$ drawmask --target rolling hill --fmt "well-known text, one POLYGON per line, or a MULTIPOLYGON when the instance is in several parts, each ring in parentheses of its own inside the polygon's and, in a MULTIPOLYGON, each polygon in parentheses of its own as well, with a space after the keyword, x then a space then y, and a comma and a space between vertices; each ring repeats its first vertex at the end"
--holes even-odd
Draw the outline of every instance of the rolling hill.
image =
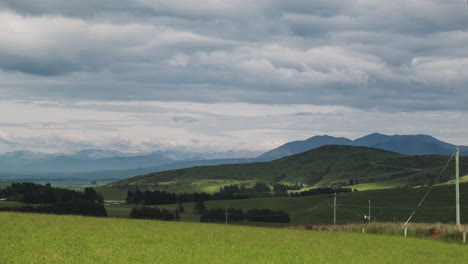
MULTIPOLYGON (((422 185, 431 183, 448 159, 448 156, 410 156, 373 148, 335 145, 328 145, 309 151, 269 162, 265 162, 211 166, 204 166, 153 173, 125 179, 105 185, 105 187, 125 190, 129 187, 138 186, 144 189, 161 189, 180 192, 201 191, 217 191, 221 186, 233 183, 251 185, 257 181, 264 181, 270 183, 282 182, 287 183, 302 182, 309 186, 321 187, 326 186, 344 186, 357 184, 391 181, 398 181, 398 186, 413 185, 422 185)), ((462 157, 461 174, 465 175, 468 171, 468 158, 462 157)), ((442 180, 448 180, 453 174, 453 165, 447 171, 442 180)))

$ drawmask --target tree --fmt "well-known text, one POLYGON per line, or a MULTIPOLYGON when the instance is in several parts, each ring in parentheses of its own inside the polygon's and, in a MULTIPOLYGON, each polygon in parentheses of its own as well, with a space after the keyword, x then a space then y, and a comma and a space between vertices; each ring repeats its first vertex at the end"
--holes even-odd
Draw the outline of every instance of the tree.
POLYGON ((174 215, 176 220, 180 220, 180 212, 178 208, 176 208, 174 212, 174 215))
POLYGON ((95 190, 95 189, 91 187, 87 187, 84 189, 84 193, 85 199, 92 201, 97 201, 99 200, 99 196, 95 190))
POLYGON ((182 203, 179 203, 179 205, 178 209, 180 213, 183 213, 185 209, 182 203))
POLYGON ((252 189, 254 192, 259 193, 263 193, 270 192, 271 190, 268 184, 264 182, 257 182, 252 189))
POLYGON ((195 213, 202 214, 206 209, 205 205, 203 200, 199 199, 201 200, 196 200, 195 202, 194 211, 195 213))

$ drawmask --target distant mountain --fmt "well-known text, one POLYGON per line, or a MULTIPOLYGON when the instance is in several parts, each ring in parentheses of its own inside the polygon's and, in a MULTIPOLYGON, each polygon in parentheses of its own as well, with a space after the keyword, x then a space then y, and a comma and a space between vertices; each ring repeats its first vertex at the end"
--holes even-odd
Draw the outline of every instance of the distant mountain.
POLYGON ((84 149, 80 151, 73 154, 69 155, 70 158, 81 159, 95 159, 106 158, 115 157, 130 156, 129 155, 118 151, 101 149, 84 149))
POLYGON ((349 139, 341 137, 333 137, 325 135, 321 136, 315 136, 303 141, 295 141, 287 143, 275 149, 269 151, 261 155, 256 158, 257 161, 269 161, 288 156, 304 152, 313 149, 326 145, 353 145, 353 141, 349 139))
POLYGON ((449 155, 453 153, 456 147, 456 146, 438 140, 432 137, 424 135, 406 136, 395 135, 391 137, 386 141, 376 143, 371 147, 383 149, 400 153, 411 155, 449 155))
POLYGON ((378 133, 373 133, 357 139, 353 141, 353 145, 370 147, 381 142, 389 141, 388 140, 392 137, 390 136, 378 133))
POLYGON ((173 160, 157 154, 150 154, 141 156, 127 157, 91 158, 77 158, 72 156, 60 155, 40 156, 39 158, 35 157, 21 157, 9 158, 0 157, 0 165, 1 171, 12 171, 49 172, 87 172, 101 170, 123 170, 128 169, 150 167, 157 166, 174 162, 173 160))
MULTIPOLYGON (((259 156, 256 160, 261 161, 269 161, 281 158, 287 156, 304 152, 321 146, 334 144, 337 145, 343 145, 362 146, 376 148, 400 153, 410 155, 451 155, 457 146, 455 145, 441 141, 429 135, 387 135, 376 133, 368 135, 354 140, 354 141, 346 138, 326 136, 315 136, 303 141, 295 141, 287 143, 279 147, 269 151, 259 156)), ((468 147, 462 146, 460 148, 462 155, 468 155, 468 147)))
POLYGON ((49 154, 27 151, 18 151, 0 154, 0 176, 5 175, 25 175, 25 177, 32 177, 36 174, 41 177, 48 173, 52 176, 57 177, 66 177, 70 176, 79 177, 86 175, 99 177, 103 174, 114 177, 113 173, 120 176, 124 175, 128 177, 144 173, 163 170, 163 168, 172 169, 184 168, 188 166, 215 165, 223 163, 242 163, 244 159, 216 158, 219 157, 238 157, 244 155, 251 156, 258 155, 258 153, 245 151, 211 152, 187 152, 171 150, 161 151, 157 151, 141 155, 121 152, 112 150, 96 149, 85 149, 72 154, 49 154), (158 168, 166 165, 167 167, 158 168), (211 158, 212 161, 206 160, 211 158))

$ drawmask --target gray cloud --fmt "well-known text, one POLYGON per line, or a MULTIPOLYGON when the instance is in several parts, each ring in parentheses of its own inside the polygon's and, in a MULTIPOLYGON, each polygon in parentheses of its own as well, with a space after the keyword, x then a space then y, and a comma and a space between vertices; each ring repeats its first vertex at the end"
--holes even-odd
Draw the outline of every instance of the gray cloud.
POLYGON ((1 19, 16 24, 4 23, 0 28, 0 81, 14 85, 1 87, 8 96, 20 95, 30 97, 80 100, 84 99, 115 100, 152 100, 210 102, 299 103, 344 105, 367 109, 402 110, 466 109, 466 96, 460 96, 461 89, 468 81, 466 70, 468 35, 465 28, 468 18, 458 1, 395 2, 355 1, 255 1, 208 1, 203 5, 190 1, 182 3, 167 1, 93 1, 67 2, 49 0, 41 3, 32 1, 2 1, 1 19))
POLYGON ((176 116, 171 119, 176 122, 193 123, 198 121, 198 119, 188 116, 176 116))
MULTIPOLYGON (((163 124, 167 130, 164 139, 147 138, 165 146, 196 145, 214 136, 221 139, 259 135, 269 141, 260 150, 304 134, 296 123, 283 124, 287 118, 297 121, 312 120, 315 127, 305 126, 311 134, 337 129, 319 122, 329 122, 329 116, 320 119, 315 111, 300 107, 284 114, 276 113, 271 124, 261 106, 270 105, 328 107, 345 107, 340 113, 354 120, 359 118, 353 111, 384 114, 387 121, 404 113, 420 114, 429 113, 452 113, 466 114, 468 110, 466 87, 468 83, 468 20, 466 4, 456 0, 398 1, 279 0, 181 1, 158 0, 44 1, 4 0, 0 4, 0 97, 9 102, 34 102, 34 107, 47 108, 70 113, 71 117, 54 120, 50 112, 33 120, 19 121, 0 119, 0 128, 21 131, 77 130, 113 133, 138 133, 130 127, 145 129, 163 124), (103 116, 98 120, 81 120, 75 113, 103 116), (210 125, 220 121, 229 131, 210 125), (251 126, 251 130, 240 132, 235 127, 251 126), (222 113, 206 109, 230 109, 222 113), (243 109, 253 109, 248 114, 243 109), (111 120, 115 115, 119 121, 111 120)), ((362 131, 354 131, 351 125, 339 135, 352 137, 362 131)), ((131 140, 121 145, 141 146, 131 140)), ((366 119, 367 124, 374 122, 373 116, 366 119)), ((400 129, 408 124, 400 122, 400 129)), ((33 106, 24 103, 24 109, 33 106)), ((385 127, 389 121, 378 124, 385 127)))

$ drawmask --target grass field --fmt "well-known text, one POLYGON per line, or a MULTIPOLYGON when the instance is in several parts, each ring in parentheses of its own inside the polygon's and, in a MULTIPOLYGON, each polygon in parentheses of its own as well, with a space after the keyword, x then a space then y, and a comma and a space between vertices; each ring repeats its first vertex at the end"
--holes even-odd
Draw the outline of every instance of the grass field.
MULTIPOLYGON (((467 175, 460 177, 460 183, 464 183, 468 182, 468 175, 467 175)), ((453 185, 455 181, 456 180, 452 179, 448 181, 441 184, 442 185, 453 185)))
POLYGON ((370 190, 387 189, 391 189, 400 187, 404 187, 408 183, 404 180, 400 179, 393 179, 395 180, 384 181, 369 183, 358 184, 346 186, 348 188, 356 189, 360 191, 370 190))
POLYGON ((12 181, 0 181, 0 188, 3 188, 9 186, 13 183, 15 182, 12 181))
MULTIPOLYGON (((338 194, 337 200, 337 223, 341 224, 356 223, 365 223, 364 216, 368 214, 368 200, 371 200, 373 221, 383 222, 406 221, 414 208, 419 202, 428 188, 411 188, 406 189, 372 190, 338 194)), ((261 198, 241 200, 217 201, 208 201, 204 204, 209 208, 223 208, 227 205, 232 208, 240 208, 245 210, 259 208, 267 208, 286 211, 291 217, 292 225, 315 224, 331 224, 333 217, 333 198, 329 195, 315 195, 317 196, 297 197, 291 198, 287 197, 261 198)), ((453 222, 455 217, 455 191, 453 185, 435 186, 413 218, 413 222, 453 222)), ((463 223, 468 223, 468 183, 460 184, 461 194, 461 219, 463 223)), ((106 206, 109 216, 128 217, 132 206, 123 204, 119 205, 106 206)), ((192 214, 194 203, 184 203, 186 213, 181 214, 181 221, 198 221, 200 216, 192 214)), ((179 205, 162 205, 158 207, 174 210, 179 205)))
POLYGON ((179 263, 463 263, 468 261, 468 251, 466 246, 419 239, 393 237, 389 236, 346 233, 303 231, 297 230, 231 226, 208 224, 97 218, 73 216, 62 216, 10 213, 0 213, 0 235, 2 243, 0 250, 0 263, 179 263))

